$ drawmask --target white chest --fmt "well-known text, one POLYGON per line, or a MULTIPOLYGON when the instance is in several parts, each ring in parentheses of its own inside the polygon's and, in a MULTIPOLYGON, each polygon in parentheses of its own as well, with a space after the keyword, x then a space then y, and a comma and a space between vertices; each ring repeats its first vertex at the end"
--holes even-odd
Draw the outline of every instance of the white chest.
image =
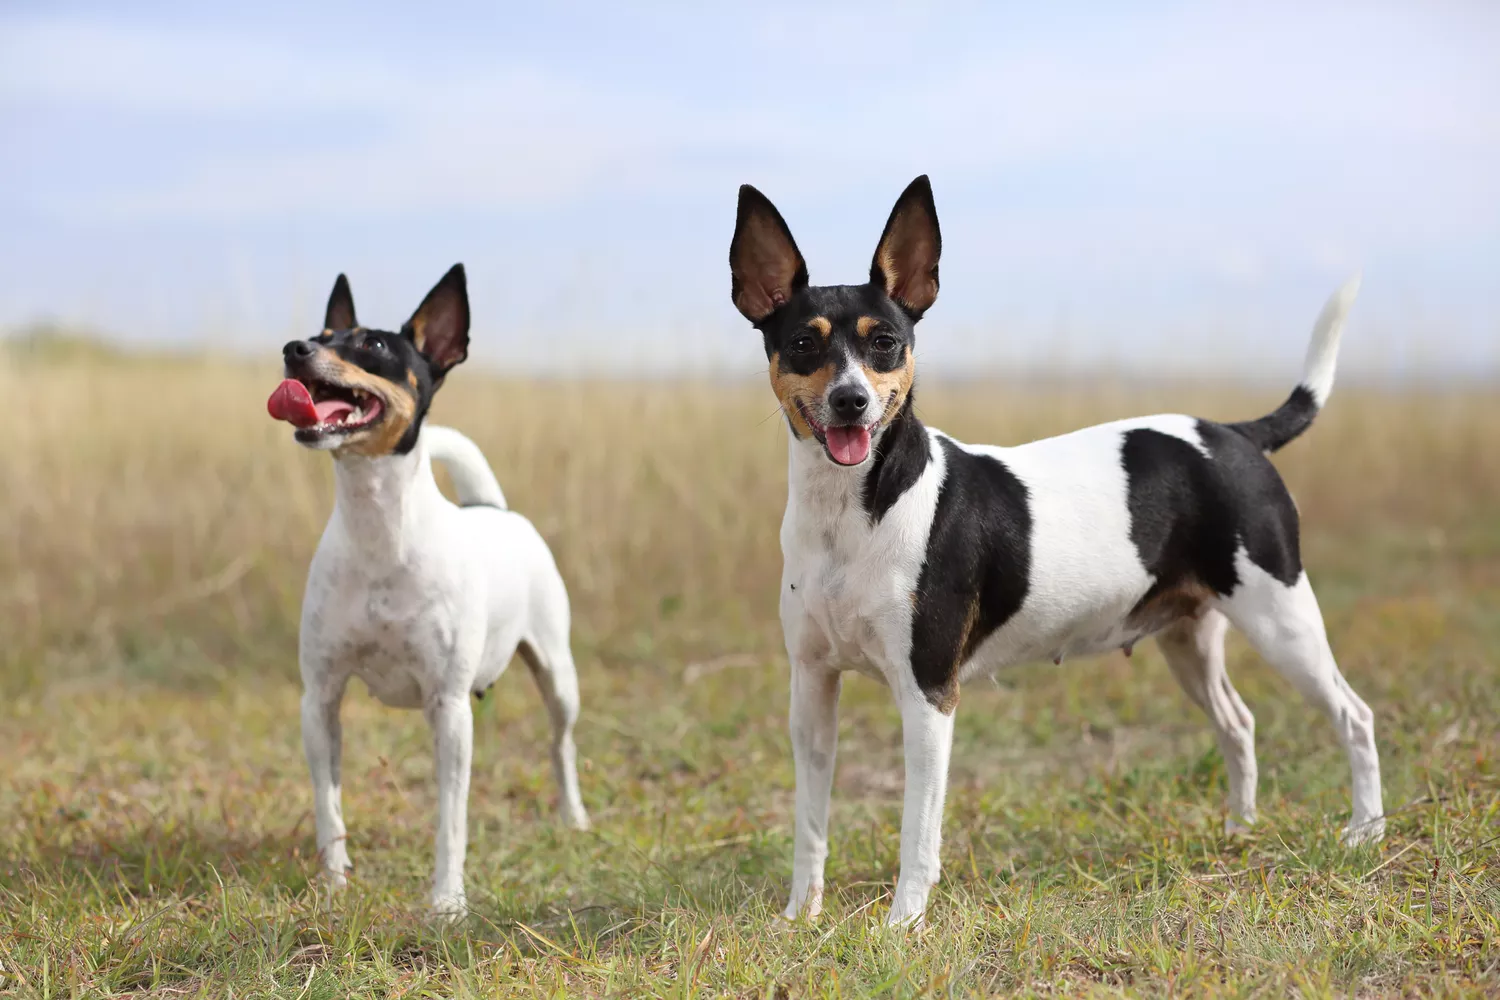
POLYGON ((869 667, 884 668, 885 637, 880 626, 891 617, 890 580, 880 580, 863 571, 863 560, 853 559, 835 549, 814 548, 803 552, 798 559, 787 561, 788 608, 805 622, 802 626, 810 647, 825 652, 830 659, 857 669, 869 667))
POLYGON ((453 657, 456 640, 452 602, 443 587, 424 586, 412 575, 369 577, 350 567, 317 567, 310 581, 303 632, 304 655, 320 663, 330 679, 340 681, 351 676, 360 678, 378 700, 396 707, 417 707, 453 657))
POLYGON ((889 681, 909 657, 913 598, 920 573, 938 477, 925 477, 877 522, 864 511, 856 491, 837 488, 843 484, 796 479, 781 532, 785 564, 782 594, 782 617, 790 649, 803 660, 837 669, 852 669, 889 681))

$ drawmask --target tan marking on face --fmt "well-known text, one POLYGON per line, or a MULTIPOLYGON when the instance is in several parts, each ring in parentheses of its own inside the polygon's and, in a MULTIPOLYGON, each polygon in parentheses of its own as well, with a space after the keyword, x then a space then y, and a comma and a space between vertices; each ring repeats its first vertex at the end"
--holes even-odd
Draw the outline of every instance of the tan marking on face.
POLYGON ((800 438, 812 436, 812 429, 802 414, 798 401, 810 409, 815 408, 823 397, 834 374, 833 364, 826 365, 808 375, 801 375, 781 369, 779 351, 771 357, 770 374, 771 385, 781 404, 782 409, 789 419, 795 434, 800 438))
POLYGON ((348 362, 329 349, 322 347, 310 373, 313 378, 350 388, 357 388, 380 397, 383 408, 382 413, 373 426, 344 436, 337 450, 369 457, 376 457, 391 454, 411 425, 416 416, 416 397, 404 387, 348 362))
POLYGON ((862 337, 866 337, 875 329, 879 326, 881 321, 877 317, 867 316, 861 316, 856 321, 856 333, 862 337))
POLYGON ((887 423, 900 411, 913 384, 915 369, 914 357, 909 346, 905 350, 905 360, 902 366, 887 372, 877 371, 867 366, 862 366, 863 371, 877 399, 881 400, 885 406, 882 423, 887 423))
POLYGON ((415 372, 408 370, 407 375, 407 382, 414 394, 419 394, 420 390, 419 380, 415 372))
POLYGON ((831 321, 827 318, 822 316, 815 316, 808 320, 808 327, 818 332, 825 340, 831 335, 832 327, 831 321))

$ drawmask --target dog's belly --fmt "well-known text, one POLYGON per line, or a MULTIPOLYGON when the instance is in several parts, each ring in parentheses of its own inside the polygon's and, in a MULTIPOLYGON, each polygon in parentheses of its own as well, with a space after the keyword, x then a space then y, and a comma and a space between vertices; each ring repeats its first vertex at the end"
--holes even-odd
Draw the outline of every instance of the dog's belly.
POLYGON ((1140 599, 1133 592, 1102 599, 1085 614, 1052 617, 1042 613, 1024 611, 983 643, 960 673, 961 680, 994 673, 1008 667, 1051 660, 1058 662, 1077 657, 1097 655, 1129 647, 1168 624, 1169 620, 1143 621, 1133 618, 1130 613, 1140 599))

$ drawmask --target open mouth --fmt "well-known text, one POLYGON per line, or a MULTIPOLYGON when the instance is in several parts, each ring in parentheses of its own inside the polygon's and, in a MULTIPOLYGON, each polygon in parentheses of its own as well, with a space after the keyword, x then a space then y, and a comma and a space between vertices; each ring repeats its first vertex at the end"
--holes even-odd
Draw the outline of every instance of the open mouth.
POLYGON ((839 465, 854 466, 863 462, 869 456, 871 445, 870 427, 855 425, 831 426, 821 424, 813 418, 807 407, 799 400, 797 404, 799 411, 830 458, 839 465))
POLYGON ((267 401, 267 409, 271 417, 294 424, 298 441, 310 442, 335 434, 347 434, 373 425, 383 414, 384 402, 375 394, 359 388, 316 379, 301 380, 289 378, 282 381, 267 401))

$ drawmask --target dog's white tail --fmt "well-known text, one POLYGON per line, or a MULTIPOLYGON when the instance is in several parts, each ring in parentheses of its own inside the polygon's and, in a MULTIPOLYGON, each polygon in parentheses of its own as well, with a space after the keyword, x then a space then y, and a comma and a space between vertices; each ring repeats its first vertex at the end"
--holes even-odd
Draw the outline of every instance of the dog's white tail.
POLYGON ((1355 274, 1326 303, 1315 325, 1305 359, 1302 379, 1282 406, 1270 414, 1256 420, 1229 425, 1252 440, 1263 451, 1274 452, 1304 432, 1327 401, 1333 386, 1340 339, 1347 315, 1360 288, 1361 278, 1355 274))
POLYGON ((461 506, 490 506, 506 509, 506 501, 498 482, 480 449, 468 438, 454 429, 429 423, 422 430, 422 439, 430 459, 443 463, 450 475, 461 506))

